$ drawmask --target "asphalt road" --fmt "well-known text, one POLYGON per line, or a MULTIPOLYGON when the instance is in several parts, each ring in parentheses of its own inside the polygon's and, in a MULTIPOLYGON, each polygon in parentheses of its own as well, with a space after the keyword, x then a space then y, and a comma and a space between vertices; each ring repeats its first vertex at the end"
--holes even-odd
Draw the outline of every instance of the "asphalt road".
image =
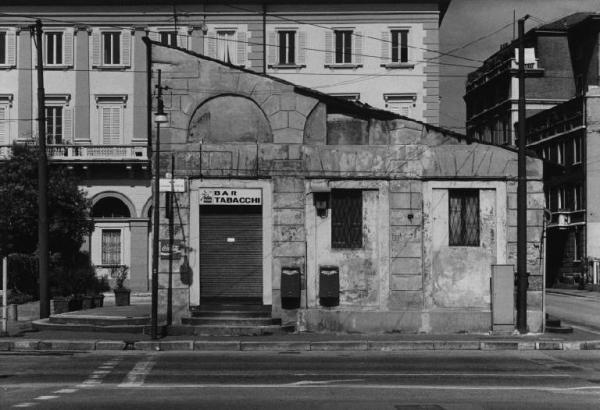
POLYGON ((559 293, 553 293, 549 290, 546 294, 546 305, 547 313, 554 317, 558 318, 570 324, 581 325, 590 329, 600 332, 600 294, 597 292, 585 292, 589 295, 582 293, 582 295, 571 295, 559 293))
POLYGON ((253 353, 249 352, 221 353, 200 353, 136 352, 56 354, 14 353, 0 353, 0 408, 77 409, 349 409, 431 410, 444 409, 598 409, 600 405, 600 351, 510 351, 502 352, 458 351, 452 352, 346 353, 308 352, 253 353))

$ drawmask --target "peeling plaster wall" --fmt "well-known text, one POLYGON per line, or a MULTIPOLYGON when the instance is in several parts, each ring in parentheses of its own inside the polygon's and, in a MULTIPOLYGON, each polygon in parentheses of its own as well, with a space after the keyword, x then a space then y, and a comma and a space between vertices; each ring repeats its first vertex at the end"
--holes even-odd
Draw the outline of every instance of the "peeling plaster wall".
MULTIPOLYGON (((343 103, 331 111, 369 123, 352 137, 339 127, 335 145, 327 145, 328 105, 335 102, 273 79, 247 72, 175 49, 153 45, 153 72, 162 68, 163 84, 171 88, 164 102, 171 121, 161 128, 161 174, 169 170, 171 150, 175 160, 175 177, 189 179, 193 190, 178 195, 178 224, 175 239, 187 240, 188 256, 197 258, 197 188, 204 186, 248 187, 258 183, 272 195, 264 212, 265 262, 265 303, 272 303, 272 315, 303 330, 375 332, 448 332, 489 330, 491 318, 489 302, 489 272, 491 263, 516 263, 516 195, 517 153, 498 147, 466 142, 449 133, 406 119, 381 120, 376 112, 357 106, 345 113, 343 103), (330 249, 330 218, 317 217, 313 201, 315 184, 331 188, 363 189, 364 250, 350 252, 330 249), (452 186, 469 186, 482 189, 482 248, 464 253, 445 247, 443 230, 447 230, 447 208, 431 212, 434 187, 438 200, 452 186), (318 300, 318 265, 340 265, 340 307, 321 307, 318 300), (299 266, 301 271, 301 309, 283 310, 280 303, 280 273, 283 266, 299 266), (232 106, 246 107, 235 114, 232 106)), ((530 279, 530 330, 542 329, 542 274, 539 253, 543 210, 542 161, 528 158, 528 243, 530 279)), ((197 259, 189 276, 179 265, 175 267, 176 320, 197 302, 197 259)), ((161 309, 165 309, 166 263, 160 262, 161 309)), ((167 220, 161 219, 160 238, 167 239, 167 220)))

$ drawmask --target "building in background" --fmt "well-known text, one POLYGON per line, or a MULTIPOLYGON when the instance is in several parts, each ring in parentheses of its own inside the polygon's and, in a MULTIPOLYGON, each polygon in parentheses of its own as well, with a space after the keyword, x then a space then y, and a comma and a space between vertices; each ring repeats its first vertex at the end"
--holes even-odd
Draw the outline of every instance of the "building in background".
MULTIPOLYGON (((29 6, 19 1, 5 0, 0 7, 0 156, 10 155, 10 144, 37 139, 36 50, 30 28, 37 18, 42 19, 48 144, 51 160, 73 168, 82 178, 82 184, 93 203, 92 215, 97 226, 88 243, 94 264, 104 273, 119 265, 130 265, 130 286, 136 290, 148 290, 150 190, 149 173, 148 57, 142 39, 146 36, 163 44, 200 53, 240 67, 280 77, 346 99, 359 101, 432 124, 439 123, 439 101, 438 28, 450 0, 404 1, 381 0, 376 3, 352 0, 323 2, 259 1, 178 1, 176 6, 152 0, 144 2, 100 1, 75 2, 71 0, 39 1, 29 6)), ((183 80, 169 92, 175 93, 188 88, 183 80)))
MULTIPOLYGON (((600 79, 599 49, 600 13, 576 13, 529 31, 525 36, 527 131, 527 146, 546 162, 544 175, 546 204, 552 215, 547 231, 547 285, 576 284, 581 286, 585 283, 599 284, 600 232, 598 225, 600 213, 596 198, 600 196, 598 181, 600 176, 596 158, 598 154, 596 125, 600 119, 600 109, 598 102, 600 79)), ((488 59, 482 68, 469 75, 465 100, 467 104, 467 133, 471 139, 499 145, 516 145, 518 84, 516 53, 517 42, 512 42, 488 59)))

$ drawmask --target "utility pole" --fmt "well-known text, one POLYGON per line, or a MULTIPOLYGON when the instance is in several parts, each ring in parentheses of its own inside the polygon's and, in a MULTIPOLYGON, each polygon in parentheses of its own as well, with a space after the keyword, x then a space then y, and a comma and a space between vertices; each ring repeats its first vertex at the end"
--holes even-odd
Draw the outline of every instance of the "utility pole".
POLYGON ((167 194, 166 198, 167 216, 169 223, 169 242, 168 279, 167 302, 167 325, 172 326, 172 303, 173 305, 172 296, 173 258, 174 236, 174 209, 173 198, 175 194, 173 187, 174 187, 174 155, 172 152, 171 157, 171 175, 170 177, 171 181, 170 185, 171 189, 167 194))
POLYGON ((157 111, 154 115, 154 120, 156 124, 156 141, 153 162, 154 167, 153 172, 153 243, 152 266, 151 306, 151 339, 158 339, 158 275, 160 250, 159 243, 160 221, 160 191, 159 187, 160 179, 160 125, 167 122, 167 118, 164 112, 164 106, 162 98, 161 70, 159 68, 158 73, 158 79, 156 87, 157 91, 157 111))
POLYGON ((526 135, 525 76, 524 27, 525 20, 530 16, 527 15, 518 20, 518 34, 519 38, 518 43, 518 87, 519 91, 518 108, 518 176, 517 199, 517 301, 517 330, 522 334, 527 333, 528 329, 527 322, 527 293, 528 283, 527 260, 527 192, 526 161, 526 135))
POLYGON ((40 315, 40 319, 46 318, 50 316, 50 305, 48 287, 48 215, 47 187, 48 183, 48 168, 46 148, 45 92, 44 87, 42 22, 38 18, 35 25, 35 32, 37 56, 37 77, 38 89, 37 93, 38 101, 38 132, 39 136, 38 169, 38 247, 39 271, 40 315))

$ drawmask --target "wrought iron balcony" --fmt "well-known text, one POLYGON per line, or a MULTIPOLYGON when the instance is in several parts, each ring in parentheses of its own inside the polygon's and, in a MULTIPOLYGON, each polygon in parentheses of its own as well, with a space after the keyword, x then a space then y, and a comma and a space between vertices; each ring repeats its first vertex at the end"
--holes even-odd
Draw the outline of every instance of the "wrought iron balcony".
MULTIPOLYGON (((148 150, 147 145, 84 145, 62 144, 52 144, 47 146, 47 154, 49 158, 55 161, 75 162, 100 161, 128 161, 148 161, 148 150)), ((10 157, 12 150, 12 145, 2 145, 0 148, 0 159, 6 159, 10 157)))

